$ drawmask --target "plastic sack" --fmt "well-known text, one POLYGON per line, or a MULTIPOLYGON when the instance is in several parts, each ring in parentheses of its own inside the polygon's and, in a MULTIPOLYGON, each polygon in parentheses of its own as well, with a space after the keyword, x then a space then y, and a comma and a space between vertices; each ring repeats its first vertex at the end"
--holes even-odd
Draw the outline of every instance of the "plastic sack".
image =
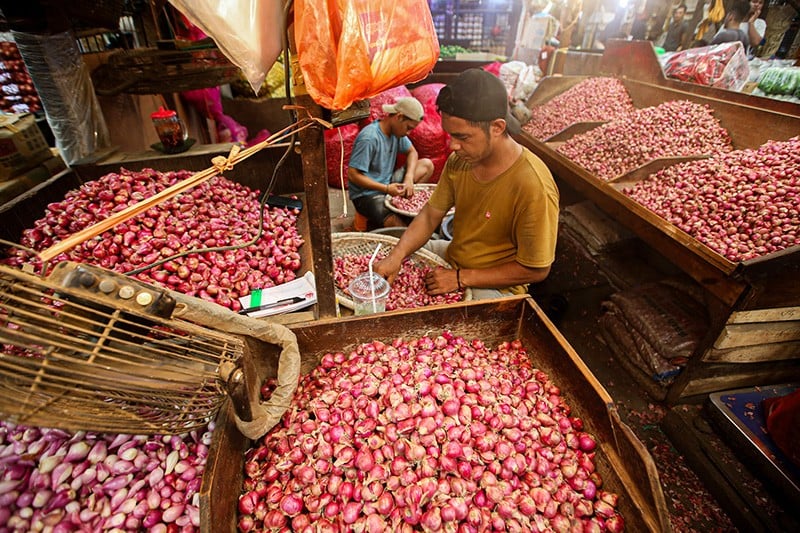
POLYGON ((226 57, 240 69, 256 94, 264 81, 268 71, 275 62, 282 49, 281 37, 284 31, 282 21, 282 5, 279 1, 239 0, 169 0, 170 3, 205 33, 212 38, 226 57))
POLYGON ((412 96, 411 91, 403 85, 386 90, 370 98, 370 110, 369 117, 360 121, 359 126, 363 127, 374 121, 384 117, 386 114, 382 108, 383 105, 392 104, 399 98, 412 96))
POLYGON ((603 303, 604 308, 612 305, 619 309, 625 320, 662 356, 673 364, 677 364, 690 358, 708 328, 709 320, 705 308, 690 292, 678 289, 673 282, 666 283, 662 281, 643 284, 611 295, 608 301, 603 303))
POLYGON ((314 101, 326 108, 336 110, 347 109, 354 101, 369 98, 390 88, 424 79, 433 68, 439 56, 439 46, 428 3, 422 0, 410 0, 402 2, 391 0, 297 0, 294 9, 295 17, 294 22, 298 61, 307 90, 314 101))
POLYGON ((736 41, 697 48, 693 48, 672 54, 664 63, 664 73, 668 77, 682 81, 736 91, 740 91, 749 79, 750 69, 745 50, 742 42, 736 41))
POLYGON ((110 146, 110 136, 86 65, 76 43, 74 33, 70 32, 47 35, 11 32, 43 104, 48 124, 54 135, 57 147, 66 163, 70 165, 102 148, 110 146))
POLYGON ((418 126, 409 132, 408 136, 418 153, 420 158, 428 158, 433 162, 434 171, 429 181, 431 183, 438 183, 444 165, 451 151, 449 144, 449 137, 442 127, 440 114, 436 106, 436 99, 440 90, 445 85, 437 83, 423 85, 412 90, 411 94, 420 101, 424 110, 424 119, 418 126))

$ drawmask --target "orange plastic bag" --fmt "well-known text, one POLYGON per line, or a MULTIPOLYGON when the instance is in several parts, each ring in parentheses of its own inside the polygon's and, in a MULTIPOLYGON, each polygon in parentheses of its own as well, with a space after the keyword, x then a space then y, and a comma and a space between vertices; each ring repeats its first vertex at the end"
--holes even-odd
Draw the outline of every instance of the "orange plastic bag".
POLYGON ((393 87, 421 80, 429 74, 439 57, 439 45, 428 4, 426 0, 297 0, 295 4, 295 37, 299 64, 309 96, 321 106, 335 110, 347 109, 354 101, 371 97, 393 87))

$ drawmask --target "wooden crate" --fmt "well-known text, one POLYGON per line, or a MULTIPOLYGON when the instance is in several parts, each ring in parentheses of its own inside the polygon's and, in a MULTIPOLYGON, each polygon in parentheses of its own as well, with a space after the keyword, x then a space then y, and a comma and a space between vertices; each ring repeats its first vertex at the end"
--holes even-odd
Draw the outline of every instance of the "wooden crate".
MULTIPOLYGON (((328 351, 346 351, 361 343, 376 340, 387 342, 399 337, 413 338, 448 330, 467 338, 480 338, 489 346, 519 338, 530 352, 533 365, 548 373, 559 386, 574 415, 583 419, 587 429, 598 439, 597 467, 604 480, 604 488, 620 494, 619 508, 629 531, 670 531, 669 518, 657 471, 648 451, 620 418, 612 399, 575 352, 532 299, 522 296, 506 299, 467 302, 418 310, 389 312, 379 315, 320 321, 290 327, 297 336, 302 358, 302 373, 309 373, 328 351)), ((242 488, 244 454, 251 443, 234 428, 227 411, 220 416, 211 447, 201 490, 201 531, 236 531, 238 497, 242 488)), ((274 375, 277 354, 265 354, 262 364, 274 375)))
MULTIPOLYGON (((687 158, 668 158, 656 160, 613 180, 600 179, 556 151, 559 145, 571 135, 591 128, 577 123, 566 135, 543 142, 523 132, 519 140, 543 159, 554 174, 585 198, 589 199, 701 285, 705 289, 711 327, 683 372, 664 394, 669 402, 731 388, 792 380, 800 378, 800 340, 797 335, 800 295, 800 246, 739 263, 732 262, 623 194, 622 189, 661 169, 682 161, 687 158)), ((683 99, 710 106, 728 132, 736 149, 755 148, 770 140, 786 140, 800 133, 800 105, 665 79, 657 63, 654 69, 641 43, 632 43, 630 50, 622 43, 616 43, 601 63, 605 69, 591 75, 619 76, 637 108, 658 105, 666 101, 683 99)), ((588 76, 565 76, 544 79, 529 100, 529 105, 540 104, 565 91, 588 76)))

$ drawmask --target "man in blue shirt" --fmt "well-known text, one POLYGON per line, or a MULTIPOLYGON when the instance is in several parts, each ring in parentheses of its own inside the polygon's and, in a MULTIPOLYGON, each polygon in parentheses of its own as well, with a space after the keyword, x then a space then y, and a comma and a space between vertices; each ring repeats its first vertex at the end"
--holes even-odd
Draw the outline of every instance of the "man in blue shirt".
POLYGON ((383 110, 387 115, 363 128, 354 142, 348 167, 349 195, 356 210, 367 219, 369 229, 407 225, 403 219, 384 206, 385 195, 411 197, 414 192, 414 184, 428 181, 433 174, 434 168, 432 161, 426 158, 420 159, 407 134, 424 119, 423 106, 414 97, 401 97, 393 104, 384 105, 383 110), (398 154, 406 154, 406 166, 395 170, 398 154))

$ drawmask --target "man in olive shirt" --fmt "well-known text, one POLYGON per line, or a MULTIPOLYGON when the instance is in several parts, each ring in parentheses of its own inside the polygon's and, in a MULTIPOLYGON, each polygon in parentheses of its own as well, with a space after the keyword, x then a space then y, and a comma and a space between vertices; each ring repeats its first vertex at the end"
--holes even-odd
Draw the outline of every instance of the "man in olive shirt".
POLYGON ((403 260, 424 245, 443 256, 455 268, 434 270, 425 278, 429 294, 443 294, 470 286, 474 299, 525 293, 528 284, 543 281, 547 276, 555 256, 559 206, 559 194, 551 173, 539 158, 512 138, 508 131, 519 132, 519 123, 509 114, 507 90, 497 77, 480 69, 468 69, 440 91, 437 101, 443 128, 449 135, 452 150, 434 193, 385 259, 375 265, 375 270, 392 282, 396 276, 403 260), (452 241, 428 241, 451 207, 455 207, 452 241))

